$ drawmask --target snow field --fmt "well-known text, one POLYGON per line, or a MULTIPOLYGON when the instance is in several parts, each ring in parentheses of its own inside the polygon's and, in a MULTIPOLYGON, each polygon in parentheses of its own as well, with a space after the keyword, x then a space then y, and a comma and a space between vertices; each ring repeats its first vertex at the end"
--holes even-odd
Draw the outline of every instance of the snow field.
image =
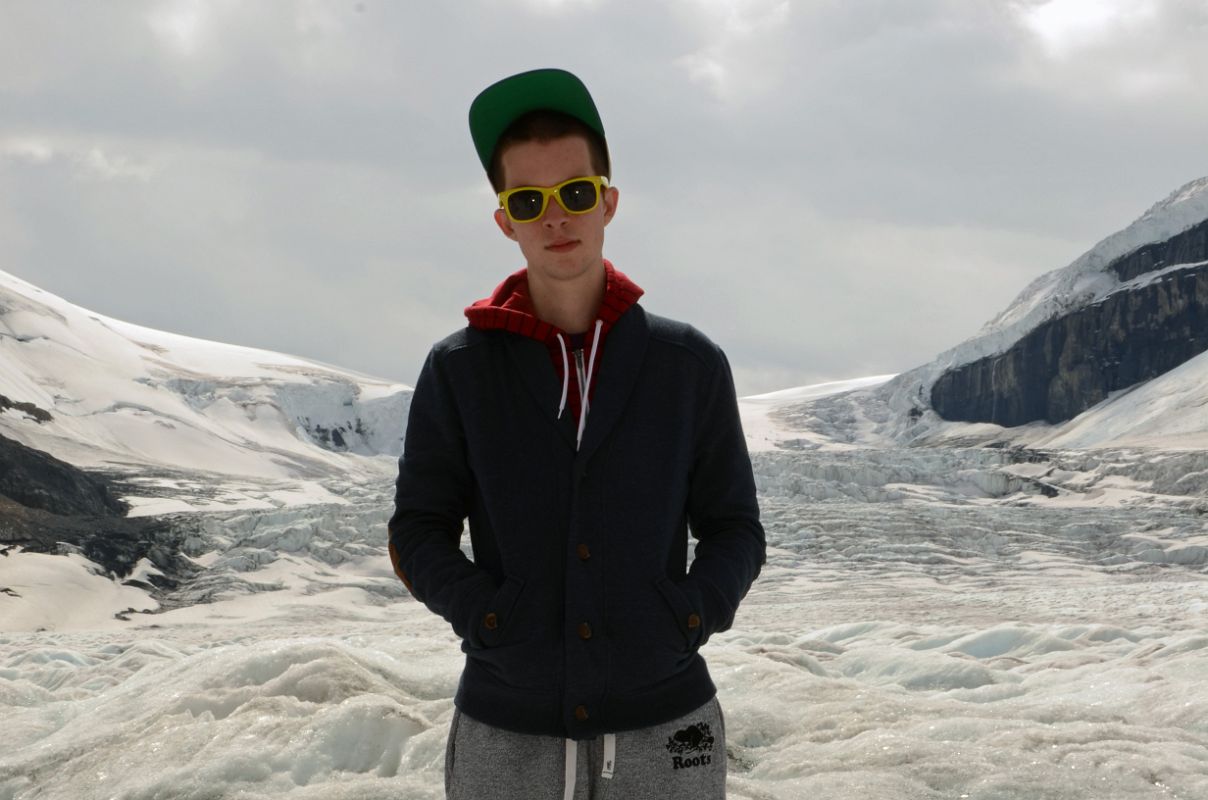
MULTIPOLYGON (((706 650, 725 709, 733 798, 865 797, 876 798, 1064 798, 1201 797, 1208 785, 1208 698, 1202 690, 1208 635, 1179 626, 1012 622, 972 626, 927 622, 925 605, 960 606, 966 601, 916 589, 899 610, 887 609, 877 587, 854 581, 855 589, 832 585, 801 592, 793 603, 753 592, 733 631, 717 635, 706 650), (884 619, 853 618, 854 595, 875 594, 884 619)), ((0 757, 0 798, 425 797, 441 798, 444 742, 461 657, 454 637, 418 604, 408 600, 377 608, 329 598, 326 615, 260 595, 261 619, 231 626, 220 602, 204 624, 177 622, 170 611, 162 628, 139 627, 125 632, 0 635, 0 694, 11 751, 0 757)), ((1159 605, 1168 589, 1193 593, 1180 582, 1141 584, 1136 599, 1159 605)), ((1013 587, 994 590, 1012 608, 1013 587)))
POLYGON ((106 626, 113 621, 113 615, 126 609, 153 610, 159 605, 142 590, 120 584, 83 556, 73 554, 62 556, 9 551, 0 562, 0 632, 59 628, 66 619, 73 625, 85 628, 106 626))
MULTIPOLYGON (((760 605, 743 617, 743 631, 724 634, 709 658, 726 708, 732 796, 756 798, 830 797, 909 798, 1066 798, 1201 797, 1208 788, 1208 700, 1201 688, 1208 638, 1189 631, 1132 631, 1106 626, 1044 626, 1016 624, 979 629, 883 622, 842 624, 802 634, 754 634, 750 617, 784 612, 781 604, 760 605)), ((846 605, 838 598, 820 604, 826 612, 846 605)))
POLYGON ((23 758, 0 757, 0 797, 167 798, 263 797, 273 796, 351 798, 398 796, 439 798, 444 792, 431 778, 442 771, 445 733, 457 673, 447 665, 450 641, 407 637, 405 664, 376 649, 328 638, 273 640, 265 629, 257 637, 203 642, 149 637, 108 644, 72 636, 72 649, 29 647, 0 669, 23 694, 7 696, 6 723, 13 741, 31 745, 18 751, 23 758), (433 668, 425 651, 443 652, 433 668))
MULTIPOLYGON (((877 450, 821 449, 753 457, 770 546, 768 565, 744 603, 732 630, 715 636, 705 649, 726 712, 731 797, 743 800, 818 798, 1117 800, 1208 797, 1208 563, 1197 554, 1206 528, 1198 494, 1170 494, 1198 464, 1193 455, 1126 451, 1049 455, 1049 461, 1022 461, 1002 451, 947 448, 877 450), (1114 504, 1099 505, 1105 482, 1121 493, 1114 504), (1041 478, 1060 490, 1055 498, 1035 491, 1041 478)), ((192 603, 156 615, 85 621, 61 618, 55 630, 0 633, 0 711, 7 725, 0 755, 0 800, 59 798, 441 798, 443 751, 462 655, 444 623, 404 594, 389 568, 383 544, 390 487, 327 484, 341 504, 197 514, 189 552, 206 571, 180 594, 192 603)))

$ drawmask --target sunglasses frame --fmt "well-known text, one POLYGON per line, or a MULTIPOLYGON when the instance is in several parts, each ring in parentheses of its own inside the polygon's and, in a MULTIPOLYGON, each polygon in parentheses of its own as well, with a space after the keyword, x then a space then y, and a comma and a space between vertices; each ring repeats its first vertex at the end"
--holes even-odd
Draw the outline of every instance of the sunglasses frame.
POLYGON ((532 186, 521 186, 506 190, 498 194, 499 205, 513 224, 526 224, 540 220, 546 214, 551 196, 567 214, 578 215, 589 213, 598 207, 604 192, 610 185, 608 178, 603 175, 574 177, 550 187, 532 186), (567 186, 584 180, 595 187, 595 201, 590 208, 580 210, 572 210, 567 208, 560 195, 561 190, 567 186), (513 216, 507 202, 512 195, 523 191, 536 191, 542 195, 542 204, 538 213, 530 219, 518 219, 513 216))

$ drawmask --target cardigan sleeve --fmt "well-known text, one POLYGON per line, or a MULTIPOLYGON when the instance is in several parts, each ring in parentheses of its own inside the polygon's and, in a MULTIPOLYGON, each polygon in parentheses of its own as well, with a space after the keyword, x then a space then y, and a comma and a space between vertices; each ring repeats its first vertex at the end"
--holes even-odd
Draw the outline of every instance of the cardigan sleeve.
POLYGON ((415 597, 449 622, 457 634, 475 644, 480 618, 497 589, 493 577, 466 557, 459 546, 473 487, 473 476, 467 462, 464 432, 456 402, 442 367, 442 354, 435 347, 427 357, 413 394, 396 487, 395 510, 388 524, 390 557, 395 571, 415 597))
POLYGON ((702 611, 703 642, 713 633, 725 630, 731 626, 737 608, 767 559, 765 535, 761 524, 751 463, 740 421, 731 369, 723 352, 716 347, 717 364, 703 398, 704 408, 698 422, 695 453, 688 494, 689 526, 697 542, 688 576, 680 585, 702 611))

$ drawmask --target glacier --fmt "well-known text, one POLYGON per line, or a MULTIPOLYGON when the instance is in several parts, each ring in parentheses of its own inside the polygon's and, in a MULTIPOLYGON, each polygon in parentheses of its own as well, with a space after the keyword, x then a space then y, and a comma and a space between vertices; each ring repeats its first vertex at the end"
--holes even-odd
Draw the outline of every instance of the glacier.
MULTIPOLYGON (((1196 798, 1208 795, 1208 634, 1207 453, 1128 450, 1031 452, 946 446, 886 449, 840 446, 753 453, 770 559, 730 629, 704 648, 726 713, 731 797, 743 799, 822 797, 915 798, 1196 798)), ((456 636, 401 588, 383 552, 391 487, 350 482, 333 490, 340 503, 194 513, 186 550, 204 571, 161 604, 75 557, 27 569, 39 555, 14 551, 0 558, 0 584, 20 597, 0 596, 0 702, 6 723, 6 746, 0 757, 0 798, 442 797, 444 739, 462 657, 456 636)))

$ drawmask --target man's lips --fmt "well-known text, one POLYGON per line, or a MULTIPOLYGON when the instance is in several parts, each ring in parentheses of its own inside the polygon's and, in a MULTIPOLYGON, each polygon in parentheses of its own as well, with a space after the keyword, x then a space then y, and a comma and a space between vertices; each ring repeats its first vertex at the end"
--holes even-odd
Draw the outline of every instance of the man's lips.
POLYGON ((560 240, 546 245, 546 249, 558 253, 567 252, 574 249, 579 244, 579 240, 560 240))

